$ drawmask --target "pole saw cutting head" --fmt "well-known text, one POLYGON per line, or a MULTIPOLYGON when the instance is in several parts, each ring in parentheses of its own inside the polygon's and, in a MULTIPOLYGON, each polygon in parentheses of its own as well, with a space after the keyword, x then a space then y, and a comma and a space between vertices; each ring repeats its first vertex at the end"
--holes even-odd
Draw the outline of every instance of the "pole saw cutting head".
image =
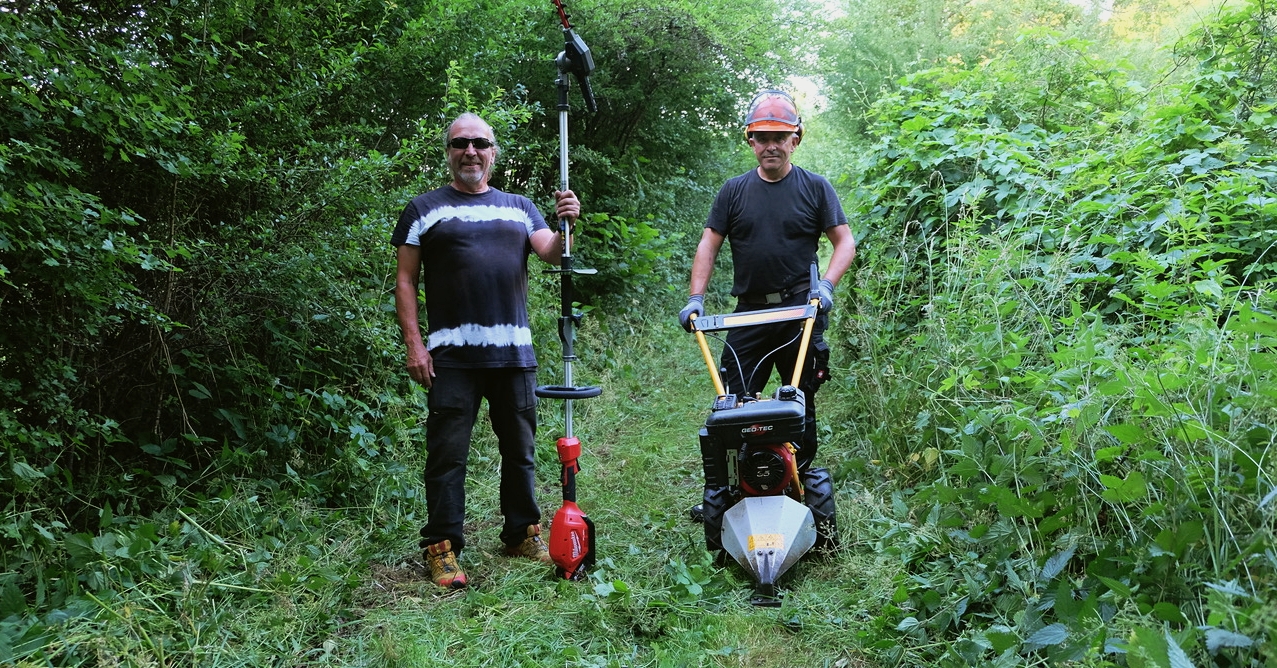
MULTIPOLYGON (((564 50, 556 57, 556 64, 561 74, 570 74, 574 76, 581 87, 587 110, 592 113, 597 112, 597 105, 590 86, 589 77, 596 67, 589 48, 581 37, 577 35, 571 25, 565 8, 560 0, 553 0, 563 27, 565 42, 564 50)), ((565 79, 560 85, 566 85, 565 79)))

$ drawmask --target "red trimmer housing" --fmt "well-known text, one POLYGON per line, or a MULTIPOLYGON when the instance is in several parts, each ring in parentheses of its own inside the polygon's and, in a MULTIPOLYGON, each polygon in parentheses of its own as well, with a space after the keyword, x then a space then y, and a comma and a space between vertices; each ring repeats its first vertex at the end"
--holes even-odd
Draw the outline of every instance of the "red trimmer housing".
POLYGON ((575 474, 580 471, 578 461, 581 451, 580 440, 574 437, 565 437, 557 440, 556 445, 562 467, 563 504, 554 516, 549 538, 548 549, 559 576, 571 580, 578 580, 583 578, 587 569, 595 564, 594 524, 575 503, 575 474))

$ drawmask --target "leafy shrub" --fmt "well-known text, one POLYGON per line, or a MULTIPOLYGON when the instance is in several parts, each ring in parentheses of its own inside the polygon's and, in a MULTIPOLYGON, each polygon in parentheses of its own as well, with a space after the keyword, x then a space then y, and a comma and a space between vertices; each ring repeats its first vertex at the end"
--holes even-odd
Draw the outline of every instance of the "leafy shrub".
MULTIPOLYGON (((1236 112, 1247 86, 1233 86, 1232 64, 1205 70, 1165 95, 1175 103, 1129 105, 1137 89, 1116 70, 1085 55, 1083 45, 1032 34, 1013 55, 982 69, 920 73, 877 108, 879 141, 857 190, 868 195, 863 212, 877 222, 856 316, 844 319, 842 334, 869 349, 876 394, 865 411, 879 416, 873 453, 904 486, 881 525, 881 547, 905 563, 893 602, 903 658, 933 665, 1124 660, 1127 665, 1260 665, 1275 641, 1267 625, 1275 613, 1260 593, 1271 586, 1277 564, 1254 548, 1272 540, 1273 445, 1273 375, 1267 344, 1274 332, 1267 253, 1274 183, 1266 161, 1273 139, 1236 112)), ((1261 7, 1251 5, 1251 20, 1267 21, 1261 7)))

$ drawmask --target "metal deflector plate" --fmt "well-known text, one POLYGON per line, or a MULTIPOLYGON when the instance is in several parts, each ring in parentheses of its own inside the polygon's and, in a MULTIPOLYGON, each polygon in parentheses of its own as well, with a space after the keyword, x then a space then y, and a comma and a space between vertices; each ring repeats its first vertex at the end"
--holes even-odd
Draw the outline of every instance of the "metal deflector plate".
POLYGON ((746 497, 724 513, 722 525, 722 543, 726 551, 765 588, 772 588, 780 577, 814 546, 817 537, 814 516, 808 507, 786 496, 780 495, 764 497, 746 497))

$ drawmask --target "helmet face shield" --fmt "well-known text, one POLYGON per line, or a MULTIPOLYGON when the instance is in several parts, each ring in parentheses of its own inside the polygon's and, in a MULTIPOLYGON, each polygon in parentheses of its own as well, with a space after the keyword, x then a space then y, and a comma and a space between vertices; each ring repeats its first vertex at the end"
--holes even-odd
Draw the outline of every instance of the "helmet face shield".
POLYGON ((774 131, 785 132, 801 132, 802 122, 793 99, 783 91, 769 90, 761 93, 755 97, 745 118, 745 133, 774 131))

